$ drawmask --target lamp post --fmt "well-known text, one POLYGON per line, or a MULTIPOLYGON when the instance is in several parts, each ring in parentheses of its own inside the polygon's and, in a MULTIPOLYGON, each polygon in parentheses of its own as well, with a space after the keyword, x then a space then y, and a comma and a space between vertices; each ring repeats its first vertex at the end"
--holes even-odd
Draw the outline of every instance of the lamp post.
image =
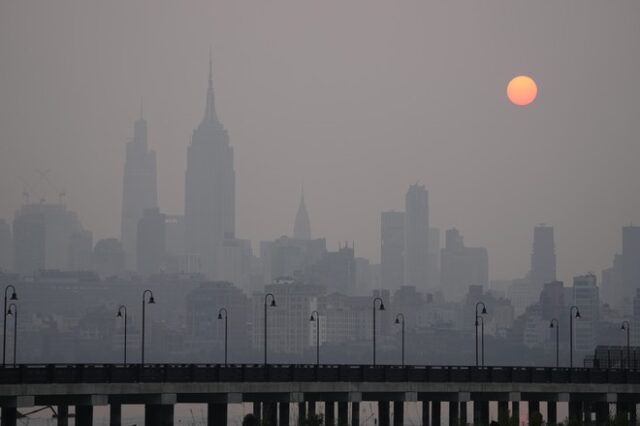
POLYGON ((621 330, 626 330, 627 344, 627 367, 629 370, 631 366, 630 349, 630 323, 626 320, 622 322, 621 326, 621 330))
POLYGON ((5 287, 4 296, 4 305, 3 328, 3 348, 2 365, 5 366, 6 358, 6 331, 7 309, 8 291, 10 287, 13 291, 9 300, 13 301, 18 300, 15 287, 10 284, 5 287))
POLYGON ((481 348, 480 364, 484 369, 485 363, 485 359, 484 352, 485 354, 484 346, 485 348, 484 341, 484 318, 480 315, 479 314, 476 318, 476 326, 478 325, 478 321, 480 322, 481 330, 481 348))
POLYGON ((13 343, 13 366, 15 367, 17 363, 16 361, 17 357, 17 332, 18 314, 17 307, 15 303, 10 303, 8 310, 7 315, 12 315, 14 320, 14 331, 13 336, 14 340, 13 343))
POLYGON ((478 326, 479 324, 478 319, 479 315, 482 315, 487 314, 487 312, 485 304, 481 301, 480 301, 476 303, 475 308, 475 359, 476 367, 478 367, 478 326), (482 306, 482 310, 480 314, 479 314, 478 309, 480 305, 482 306))
POLYGON ((267 366, 267 339, 268 335, 267 324, 267 316, 268 300, 271 296, 271 300, 270 307, 277 307, 275 297, 272 293, 268 293, 265 295, 264 308, 264 365, 267 366))
POLYGON ((150 304, 155 304, 154 296, 151 290, 148 289, 143 292, 142 297, 142 324, 141 347, 141 365, 144 366, 145 360, 145 322, 146 310, 145 308, 147 303, 150 304), (147 293, 149 295, 148 302, 146 297, 147 293))
POLYGON ((223 307, 224 308, 220 308, 218 315, 218 320, 224 319, 224 361, 225 367, 228 363, 228 356, 227 358, 228 352, 228 314, 227 309, 223 307), (223 317, 222 313, 224 312, 224 317, 223 317))
POLYGON ((550 322, 550 328, 555 328, 556 334, 556 368, 559 368, 559 322, 556 318, 552 318, 550 322))
POLYGON ((379 297, 375 297, 373 300, 373 308, 372 312, 373 316, 373 364, 375 367, 376 363, 376 304, 379 300, 380 304, 379 305, 379 310, 381 311, 385 310, 383 300, 379 297))
POLYGON ((320 327, 319 314, 317 310, 313 310, 311 314, 309 321, 312 322, 316 321, 316 365, 319 366, 319 353, 320 343, 319 339, 320 333, 320 327))
POLYGON ((404 368, 405 362, 405 318, 403 314, 399 312, 396 316, 395 321, 396 324, 401 324, 401 364, 404 368))
POLYGON ((580 314, 579 309, 577 306, 574 305, 570 307, 570 368, 573 368, 573 322, 574 314, 573 312, 575 308, 575 318, 580 318, 580 314))
POLYGON ((123 348, 124 346, 123 355, 123 362, 126 367, 127 363, 127 310, 125 305, 120 305, 118 309, 117 316, 119 318, 123 318, 124 322, 124 343, 123 348))

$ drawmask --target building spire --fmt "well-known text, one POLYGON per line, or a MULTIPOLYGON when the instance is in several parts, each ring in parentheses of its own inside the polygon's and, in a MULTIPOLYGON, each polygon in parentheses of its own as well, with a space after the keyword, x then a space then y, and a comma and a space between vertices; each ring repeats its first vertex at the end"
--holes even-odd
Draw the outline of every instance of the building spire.
POLYGON ((205 114, 203 119, 203 123, 217 123, 218 121, 217 115, 215 109, 215 100, 213 87, 212 64, 212 60, 211 49, 210 47, 209 58, 209 76, 207 93, 206 98, 206 105, 205 114))
POLYGON ((306 206, 304 196, 304 188, 302 188, 299 206, 296 216, 293 232, 293 238, 301 240, 311 240, 311 230, 309 217, 306 206))

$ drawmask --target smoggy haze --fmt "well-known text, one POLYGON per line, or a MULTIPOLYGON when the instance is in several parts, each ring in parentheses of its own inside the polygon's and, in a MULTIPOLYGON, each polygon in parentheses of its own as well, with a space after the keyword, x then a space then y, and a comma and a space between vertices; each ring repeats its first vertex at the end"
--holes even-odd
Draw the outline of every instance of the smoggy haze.
POLYGON ((40 183, 31 196, 54 200, 63 188, 68 202, 96 239, 119 235, 125 143, 130 139, 143 96, 151 148, 158 153, 159 208, 168 213, 183 213, 186 151, 193 128, 202 120, 211 45, 217 109, 234 149, 237 184, 237 235, 257 242, 291 233, 302 183, 305 191, 314 236, 326 236, 331 250, 342 240, 356 241, 356 255, 379 259, 380 211, 403 208, 406 188, 418 180, 429 189, 431 224, 443 230, 456 225, 469 244, 488 247, 492 278, 518 278, 528 271, 533 226, 543 221, 555 227, 560 280, 607 267, 620 247, 620 226, 640 221, 640 83, 640 1, 623 0, 614 3, 591 0, 458 2, 362 0, 336 1, 170 1, 2 0, 0 10, 0 217, 10 220, 22 202, 22 190, 38 181, 38 170, 50 170, 50 184, 40 183), (539 83, 539 97, 530 107, 518 108, 507 102, 504 89, 511 76, 528 73, 539 83))

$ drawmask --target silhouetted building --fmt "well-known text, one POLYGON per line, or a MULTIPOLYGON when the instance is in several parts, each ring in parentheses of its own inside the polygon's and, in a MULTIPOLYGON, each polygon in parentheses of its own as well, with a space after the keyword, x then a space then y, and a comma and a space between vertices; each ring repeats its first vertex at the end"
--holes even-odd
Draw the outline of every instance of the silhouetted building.
POLYGON ((228 133, 218 119, 215 108, 215 102, 212 78, 212 67, 210 62, 209 75, 209 84, 206 97, 206 106, 203 120, 194 131, 187 154, 187 166, 185 186, 185 215, 186 249, 188 255, 196 255, 201 258, 202 272, 209 278, 216 278, 217 252, 225 238, 235 238, 235 177, 233 148, 229 144, 228 133))
POLYGON ((292 276, 303 273, 306 268, 321 261, 326 251, 326 239, 302 240, 292 239, 288 237, 284 236, 272 241, 262 241, 260 244, 260 256, 264 270, 264 279, 269 283, 274 282, 277 278, 285 276, 292 276))
POLYGON ((591 274, 582 276, 574 277, 573 287, 574 297, 574 304, 580 309, 580 318, 574 320, 575 328, 575 351, 582 353, 591 352, 595 348, 600 306, 599 293, 595 275, 591 274))
POLYGON ((305 270, 304 277, 308 283, 325 287, 329 293, 334 292, 338 292, 348 295, 355 295, 356 291, 356 279, 355 252, 353 247, 349 247, 345 245, 335 252, 325 252, 322 259, 305 270))
POLYGON ((29 275, 40 269, 51 269, 66 270, 70 268, 70 256, 72 239, 73 235, 82 230, 80 223, 76 214, 70 211, 62 204, 35 203, 24 205, 16 214, 13 226, 14 234, 13 238, 15 271, 23 275, 29 275))
POLYGON ((439 288, 441 284, 440 267, 441 244, 440 243, 440 229, 431 227, 429 230, 429 242, 428 265, 429 282, 432 289, 439 288))
POLYGON ((397 289, 404 284, 404 240, 405 236, 404 232, 404 222, 405 216, 404 212, 389 211, 381 213, 381 273, 382 287, 389 289, 397 289))
POLYGON ((246 295, 237 287, 230 283, 218 281, 201 283, 199 287, 186 294, 186 326, 189 346, 199 353, 215 355, 213 361, 209 356, 203 357, 200 361, 209 362, 224 362, 224 313, 222 319, 218 319, 218 315, 221 308, 225 308, 228 313, 228 348, 230 360, 242 360, 242 354, 249 348, 249 337, 247 326, 250 316, 249 312, 250 304, 246 295))
POLYGON ((166 216, 160 212, 158 208, 145 209, 143 216, 138 223, 137 230, 137 250, 136 259, 138 272, 145 275, 150 275, 158 273, 163 269, 166 254, 165 231, 166 216))
POLYGON ((556 281, 556 260, 554 238, 554 230, 552 226, 540 225, 534 228, 533 250, 531 257, 531 271, 530 276, 531 284, 540 291, 542 288, 543 284, 556 281))
POLYGON ((253 269, 253 254, 250 240, 233 238, 225 240, 219 250, 217 258, 218 260, 217 271, 218 275, 222 280, 230 282, 242 289, 247 289, 251 288, 251 277, 253 269))
POLYGON ((112 238, 108 238, 97 242, 94 248, 94 263, 96 271, 100 276, 107 277, 113 276, 123 273, 125 268, 124 261, 124 251, 121 243, 118 239, 112 238))
POLYGON ((93 270, 94 265, 93 262, 93 235, 90 231, 82 230, 75 233, 71 236, 69 260, 69 271, 88 271, 93 270))
POLYGON ((446 230, 445 241, 445 247, 441 252, 441 276, 442 288, 445 296, 448 300, 455 301, 459 301, 466 293, 470 285, 478 285, 484 287, 488 286, 488 254, 486 248, 465 247, 462 235, 456 228, 446 230))
POLYGON ((540 295, 540 305, 542 309, 542 317, 546 320, 550 320, 554 318, 558 319, 563 318, 566 312, 566 306, 564 296, 565 290, 562 281, 554 281, 549 283, 545 283, 542 291, 540 295))
POLYGON ((136 267, 136 255, 137 247, 136 243, 138 222, 143 216, 145 209, 157 208, 157 191, 156 158, 155 152, 149 150, 147 140, 147 123, 141 112, 140 118, 135 121, 133 138, 126 146, 126 156, 123 179, 121 230, 121 240, 125 255, 126 268, 132 270, 136 267))
POLYGON ((304 198, 304 193, 301 194, 299 207, 296 216, 293 231, 293 238, 300 240, 311 240, 311 228, 310 221, 304 198))
POLYGON ((632 340, 634 345, 640 345, 640 288, 638 288, 633 298, 632 325, 631 334, 632 332, 632 340))
POLYGON ((13 270, 12 253, 12 241, 11 228, 10 224, 3 219, 0 219, 0 270, 9 271, 13 270))
POLYGON ((185 233, 184 216, 180 215, 165 215, 165 249, 166 253, 165 260, 166 271, 174 273, 182 271, 180 265, 184 262, 185 250, 185 233))
POLYGON ((625 226, 622 231, 622 248, 621 265, 622 272, 621 276, 622 280, 622 286, 620 293, 621 297, 627 298, 632 296, 635 289, 640 288, 640 226, 625 226))
POLYGON ((428 195, 427 191, 423 185, 414 184, 410 186, 405 198, 405 233, 404 242, 405 246, 404 253, 404 281, 405 285, 416 286, 416 288, 426 290, 431 290, 431 285, 429 282, 428 263, 429 247, 429 218, 428 195))

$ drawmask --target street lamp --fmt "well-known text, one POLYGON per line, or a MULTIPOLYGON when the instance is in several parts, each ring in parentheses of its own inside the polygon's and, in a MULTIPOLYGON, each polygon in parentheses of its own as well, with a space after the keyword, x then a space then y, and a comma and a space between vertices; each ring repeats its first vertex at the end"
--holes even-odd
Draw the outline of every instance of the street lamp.
POLYGON ((627 340, 627 367, 629 370, 631 366, 630 349, 630 323, 626 320, 622 322, 621 326, 621 330, 626 330, 627 340))
POLYGON ((404 368, 405 362, 405 318, 403 314, 399 312, 396 316, 395 320, 395 324, 401 324, 401 364, 404 368))
POLYGON ((476 367, 478 367, 478 327, 479 323, 478 322, 478 318, 481 313, 482 315, 487 314, 487 312, 485 304, 481 301, 480 301, 476 303, 475 308, 475 359, 476 367), (478 309, 478 308, 481 304, 482 310, 479 315, 478 309))
POLYGON ((316 365, 319 366, 319 350, 320 344, 319 346, 320 326, 319 315, 318 311, 314 310, 311 314, 309 321, 312 322, 316 321, 316 365))
POLYGON ((559 322, 556 318, 552 318, 550 322, 550 328, 555 328, 556 334, 556 368, 559 368, 559 322))
POLYGON ((7 315, 13 315, 14 323, 14 332, 13 339, 14 337, 13 348, 13 366, 15 367, 16 366, 17 352, 17 332, 18 314, 17 307, 15 303, 11 303, 9 306, 8 310, 7 315))
POLYGON ((224 318, 224 361, 225 367, 228 363, 228 359, 227 357, 228 351, 228 314, 227 309, 223 307, 224 308, 220 308, 218 315, 218 320, 222 320, 224 318), (223 317, 222 313, 224 312, 224 317, 223 317))
POLYGON ((13 285, 10 284, 5 287, 4 296, 4 305, 3 328, 3 348, 2 365, 5 366, 6 356, 6 329, 7 309, 8 291, 10 287, 13 291, 9 300, 14 301, 18 299, 15 288, 13 285))
POLYGON ((379 300, 380 303, 379 306, 379 310, 381 311, 385 310, 384 304, 382 299, 379 297, 375 297, 373 300, 373 311, 372 309, 373 317, 373 364, 375 367, 376 363, 376 304, 379 300))
POLYGON ((264 365, 267 366, 267 338, 268 334, 267 327, 267 310, 268 306, 275 307, 277 306, 276 304, 275 297, 272 293, 268 293, 265 295, 264 308, 264 365), (268 304, 268 300, 271 296, 271 302, 269 306, 268 304))
POLYGON ((126 367, 127 363, 127 310, 125 305, 120 305, 118 309, 117 316, 119 318, 123 318, 124 322, 124 343, 123 362, 126 367))
POLYGON ((476 316, 476 320, 475 324, 477 328, 478 324, 478 320, 480 321, 481 331, 481 365, 484 369, 485 364, 484 347, 485 347, 484 342, 484 319, 485 318, 480 315, 476 316))
POLYGON ((577 319, 581 317, 579 310, 580 309, 576 306, 574 305, 570 307, 570 368, 573 368, 573 321, 574 315, 573 311, 575 308, 575 318, 578 318, 577 319))
POLYGON ((154 296, 151 290, 148 289, 143 292, 142 297, 142 325, 141 348, 141 365, 144 366, 145 360, 145 322, 146 310, 145 308, 147 303, 150 304, 155 304, 154 296), (146 297, 147 293, 149 295, 148 302, 146 297))

